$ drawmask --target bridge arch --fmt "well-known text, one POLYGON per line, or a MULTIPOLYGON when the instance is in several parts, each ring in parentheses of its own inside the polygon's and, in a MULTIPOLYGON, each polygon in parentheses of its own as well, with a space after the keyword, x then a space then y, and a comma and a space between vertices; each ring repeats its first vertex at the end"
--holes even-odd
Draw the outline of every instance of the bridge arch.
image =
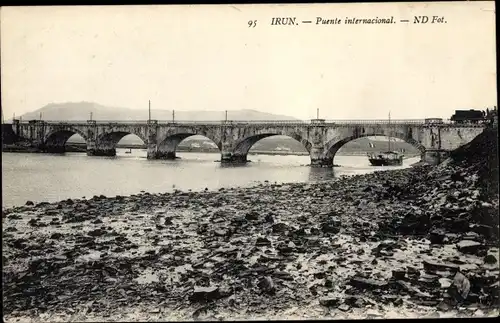
POLYGON ((233 149, 233 154, 239 156, 246 156, 254 144, 255 144, 259 141, 265 138, 276 136, 285 136, 294 139, 298 142, 302 144, 303 147, 309 152, 310 152, 312 145, 307 139, 303 138, 300 134, 294 133, 277 133, 271 132, 269 133, 265 133, 252 135, 238 141, 235 145, 233 149))
MULTIPOLYGON (((326 151, 325 155, 326 159, 330 159, 333 160, 336 154, 340 148, 349 142, 360 138, 377 136, 380 137, 388 137, 387 134, 381 133, 364 133, 362 134, 354 134, 356 135, 346 137, 340 140, 337 138, 330 140, 325 146, 325 151, 326 151)), ((396 133, 397 134, 391 134, 391 138, 396 138, 404 141, 419 150, 421 154, 425 153, 426 149, 421 143, 412 138, 396 133)))
POLYGON ((156 152, 155 157, 159 159, 176 159, 176 152, 178 147, 181 142, 190 137, 196 136, 200 136, 205 138, 211 141, 220 151, 222 148, 222 141, 218 138, 207 132, 201 132, 185 130, 180 131, 175 133, 171 133, 162 138, 157 144, 156 152))
POLYGON ((87 135, 82 131, 76 128, 68 127, 69 128, 55 129, 48 132, 45 136, 43 140, 43 151, 50 152, 61 153, 65 152, 65 146, 70 137, 76 134, 82 137, 87 142, 87 135))
POLYGON ((120 130, 111 131, 102 133, 97 136, 96 145, 95 149, 91 149, 91 155, 106 156, 116 156, 116 146, 120 140, 124 137, 128 135, 134 135, 141 139, 145 145, 148 143, 146 136, 139 131, 120 130))
POLYGON ((112 131, 114 132, 109 132, 103 133, 98 136, 97 141, 101 144, 108 145, 112 145, 113 148, 115 148, 119 141, 126 136, 130 135, 134 135, 141 139, 145 145, 146 144, 148 143, 148 139, 141 133, 140 132, 118 131, 112 131))

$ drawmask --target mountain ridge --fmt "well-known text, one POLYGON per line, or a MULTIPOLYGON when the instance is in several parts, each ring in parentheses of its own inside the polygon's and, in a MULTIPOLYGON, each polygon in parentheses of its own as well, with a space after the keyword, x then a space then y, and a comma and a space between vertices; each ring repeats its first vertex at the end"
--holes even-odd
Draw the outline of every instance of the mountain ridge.
MULTIPOLYGON (((42 120, 66 121, 89 120, 91 112, 93 120, 127 121, 136 120, 148 120, 148 110, 135 109, 124 107, 116 107, 106 106, 98 103, 86 101, 80 102, 50 103, 34 111, 26 113, 21 116, 23 120, 27 120, 40 119, 40 112, 42 120)), ((249 109, 242 109, 240 110, 227 110, 227 116, 228 120, 250 120, 254 121, 273 120, 292 120, 299 121, 300 119, 288 116, 270 113, 249 109)), ((199 110, 195 111, 175 111, 175 120, 194 121, 217 121, 224 120, 226 116, 224 111, 199 110)), ((172 120, 172 110, 155 109, 151 109, 152 120, 172 120)))

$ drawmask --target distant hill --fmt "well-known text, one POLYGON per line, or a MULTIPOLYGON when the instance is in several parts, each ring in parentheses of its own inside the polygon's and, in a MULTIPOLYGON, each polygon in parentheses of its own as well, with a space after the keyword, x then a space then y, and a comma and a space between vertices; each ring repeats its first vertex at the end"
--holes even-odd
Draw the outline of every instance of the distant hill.
MULTIPOLYGON (((88 120, 92 111, 93 120, 109 120, 113 121, 140 120, 148 120, 148 111, 147 106, 143 109, 135 109, 120 107, 110 107, 91 102, 68 102, 66 103, 51 103, 35 111, 25 114, 21 116, 23 120, 39 119, 42 112, 42 120, 52 120, 56 121, 63 120, 73 121, 80 120, 88 120)), ((228 110, 228 120, 300 120, 289 116, 280 115, 252 110, 245 109, 241 110, 228 110)), ((225 111, 209 111, 201 110, 199 111, 175 111, 175 119, 189 121, 217 121, 225 119, 225 111)), ((172 110, 167 110, 151 109, 152 120, 172 120, 172 110)))

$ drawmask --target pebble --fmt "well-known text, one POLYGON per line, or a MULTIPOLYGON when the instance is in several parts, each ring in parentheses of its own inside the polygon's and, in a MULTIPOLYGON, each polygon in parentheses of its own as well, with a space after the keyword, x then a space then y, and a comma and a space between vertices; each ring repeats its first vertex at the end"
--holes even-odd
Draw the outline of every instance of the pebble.
POLYGON ((445 291, 456 300, 473 301, 481 295, 481 300, 492 304, 499 299, 495 294, 498 272, 483 265, 499 263, 493 254, 487 254, 482 242, 497 243, 498 225, 491 220, 498 210, 498 201, 483 191, 485 157, 480 150, 470 166, 449 162, 436 167, 422 166, 401 170, 378 172, 361 176, 342 177, 326 183, 291 183, 280 186, 269 184, 248 188, 237 188, 214 191, 147 194, 110 198, 100 195, 86 201, 68 199, 57 203, 21 206, 4 211, 6 227, 17 227, 20 231, 4 232, 3 238, 6 263, 4 267, 4 313, 11 314, 15 311, 30 314, 44 309, 75 308, 93 299, 92 311, 108 312, 120 306, 133 306, 139 300, 159 309, 163 300, 175 300, 174 306, 182 307, 214 305, 220 311, 227 305, 245 309, 249 315, 294 304, 300 308, 306 308, 316 301, 346 312, 356 308, 373 307, 372 317, 385 311, 375 309, 380 305, 403 306, 407 301, 437 307, 445 291), (147 269, 157 272, 158 281, 139 286, 133 280, 147 269), (61 217, 61 227, 43 221, 43 214, 53 214, 61 217), (34 302, 28 301, 40 287, 45 286, 34 302), (20 266, 27 268, 24 274, 16 270, 20 266), (452 258, 459 249, 460 258, 452 258), (122 219, 130 229, 125 231, 122 219))

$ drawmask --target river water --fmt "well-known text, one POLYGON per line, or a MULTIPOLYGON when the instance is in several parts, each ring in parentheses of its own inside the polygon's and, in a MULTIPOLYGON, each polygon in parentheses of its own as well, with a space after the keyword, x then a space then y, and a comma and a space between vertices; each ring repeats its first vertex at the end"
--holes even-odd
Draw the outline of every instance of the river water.
POLYGON ((383 169, 387 170, 406 167, 418 161, 419 157, 405 159, 403 166, 391 167, 372 167, 365 156, 336 156, 334 163, 341 166, 332 169, 324 168, 313 168, 305 166, 311 162, 309 156, 292 156, 248 155, 251 162, 244 165, 225 165, 218 162, 220 154, 177 152, 179 160, 146 160, 146 150, 138 149, 127 155, 126 149, 117 149, 117 157, 102 157, 88 156, 84 153, 68 153, 61 155, 18 153, 2 153, 2 207, 8 207, 24 205, 28 199, 36 203, 44 201, 53 202, 69 198, 90 198, 95 195, 104 195, 108 196, 138 194, 142 191, 153 193, 169 192, 175 189, 188 190, 218 189, 222 187, 249 186, 266 180, 272 183, 317 181, 330 179, 343 175, 361 174, 383 169))

